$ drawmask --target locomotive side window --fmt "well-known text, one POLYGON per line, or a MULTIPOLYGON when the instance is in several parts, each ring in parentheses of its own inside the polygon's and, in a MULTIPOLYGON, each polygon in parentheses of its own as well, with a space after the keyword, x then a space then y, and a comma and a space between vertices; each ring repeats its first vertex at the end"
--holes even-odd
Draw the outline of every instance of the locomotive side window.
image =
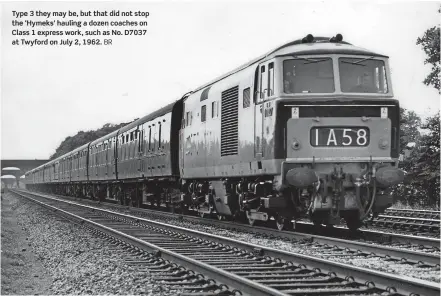
POLYGON ((205 89, 204 90, 201 94, 200 100, 201 102, 207 99, 208 99, 208 94, 211 87, 209 87, 205 89))
POLYGON ((339 58, 339 67, 341 86, 342 92, 357 93, 387 93, 388 89, 385 66, 383 61, 374 59, 371 57, 364 58, 360 57, 361 58, 339 58))
POLYGON ((250 107, 250 89, 249 87, 243 90, 243 108, 247 108, 250 107))
POLYGON ((264 93, 265 89, 263 89, 264 82, 264 78, 266 73, 265 68, 265 66, 261 66, 261 70, 260 83, 260 98, 264 98, 265 97, 264 93))
POLYGON ((184 125, 189 126, 191 124, 190 121, 191 117, 190 119, 190 112, 186 112, 186 124, 184 125))
POLYGON ((202 105, 204 106, 201 106, 201 122, 205 122, 206 120, 206 105, 202 105))
POLYGON ((274 64, 272 61, 268 66, 268 87, 267 95, 268 97, 273 95, 274 93, 274 64))
POLYGON ((219 102, 217 101, 213 101, 211 107, 212 107, 211 111, 212 109, 212 118, 218 117, 219 113, 219 102))
POLYGON ((211 108, 212 112, 211 111, 212 115, 212 118, 216 117, 215 116, 215 108, 216 102, 212 102, 211 108))
POLYGON ((283 87, 285 93, 331 93, 335 91, 332 58, 327 58, 320 57, 316 58, 300 58, 285 60, 283 63, 283 87))

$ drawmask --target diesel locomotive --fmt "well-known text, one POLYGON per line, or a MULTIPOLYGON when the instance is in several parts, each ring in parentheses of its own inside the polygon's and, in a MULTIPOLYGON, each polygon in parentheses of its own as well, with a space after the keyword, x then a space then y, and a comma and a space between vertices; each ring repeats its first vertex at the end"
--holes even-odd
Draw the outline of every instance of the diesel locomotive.
POLYGON ((398 167, 399 145, 399 103, 393 97, 388 57, 350 44, 339 34, 330 38, 309 36, 287 43, 186 94, 180 99, 101 138, 91 142, 26 173, 27 188, 103 200, 110 200, 136 206, 167 206, 176 210, 197 212, 200 216, 215 215, 220 219, 228 218, 247 219, 251 225, 257 221, 275 220, 278 228, 289 227, 292 220, 307 217, 315 224, 335 225, 344 219, 349 228, 357 230, 368 215, 381 213, 392 204, 392 196, 385 194, 385 189, 402 181, 405 175, 398 167))

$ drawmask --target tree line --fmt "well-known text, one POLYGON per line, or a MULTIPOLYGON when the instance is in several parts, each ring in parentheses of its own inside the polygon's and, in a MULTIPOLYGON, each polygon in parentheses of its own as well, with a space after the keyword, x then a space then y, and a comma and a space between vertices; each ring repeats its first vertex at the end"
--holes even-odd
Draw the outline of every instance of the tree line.
MULTIPOLYGON (((131 122, 115 124, 108 123, 104 125, 100 128, 96 130, 90 130, 85 132, 80 130, 76 135, 66 137, 61 143, 54 153, 50 156, 50 160, 56 159, 56 158, 65 154, 83 145, 100 138, 110 133, 123 127, 131 122)), ((136 120, 135 118, 132 122, 136 120)))

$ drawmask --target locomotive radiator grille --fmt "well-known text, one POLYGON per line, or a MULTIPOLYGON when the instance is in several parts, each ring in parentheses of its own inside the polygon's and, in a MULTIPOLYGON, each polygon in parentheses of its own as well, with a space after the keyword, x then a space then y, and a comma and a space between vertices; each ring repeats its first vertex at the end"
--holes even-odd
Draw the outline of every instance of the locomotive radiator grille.
POLYGON ((239 86, 234 87, 229 89, 222 92, 221 111, 221 156, 236 155, 238 154, 238 92, 239 86))

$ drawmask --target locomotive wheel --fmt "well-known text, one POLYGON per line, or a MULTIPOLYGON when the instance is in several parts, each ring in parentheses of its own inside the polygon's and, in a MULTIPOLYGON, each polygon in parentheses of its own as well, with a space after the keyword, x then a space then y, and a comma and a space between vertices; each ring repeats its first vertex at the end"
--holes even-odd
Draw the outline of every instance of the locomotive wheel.
POLYGON ((219 221, 225 220, 225 216, 223 215, 217 214, 217 217, 219 221))
POLYGON ((248 222, 250 226, 253 226, 255 224, 256 220, 251 218, 248 218, 248 222))
POLYGON ((276 226, 279 231, 284 230, 282 229, 288 230, 290 229, 290 225, 291 221, 290 221, 291 219, 281 216, 276 219, 276 226))
POLYGON ((203 212, 198 212, 198 215, 202 218, 204 218, 205 217, 205 213, 203 212))
POLYGON ((278 218, 276 221, 276 226, 279 231, 282 231, 284 229, 285 225, 285 220, 282 216, 282 218, 278 218))

